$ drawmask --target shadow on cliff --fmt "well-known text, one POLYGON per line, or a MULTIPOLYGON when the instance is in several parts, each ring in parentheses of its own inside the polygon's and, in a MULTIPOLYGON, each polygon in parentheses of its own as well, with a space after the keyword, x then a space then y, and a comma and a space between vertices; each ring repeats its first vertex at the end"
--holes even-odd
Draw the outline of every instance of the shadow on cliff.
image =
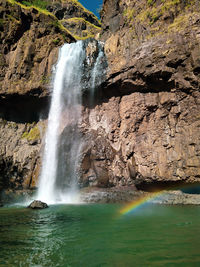
POLYGON ((149 183, 144 181, 137 185, 136 184, 136 188, 139 190, 141 190, 149 192, 155 192, 165 190, 180 190, 184 193, 193 194, 200 194, 200 183, 197 183, 189 184, 182 181, 156 181, 149 183))
MULTIPOLYGON (((103 83, 97 88, 95 88, 94 94, 91 100, 90 93, 90 92, 86 91, 84 92, 83 97, 83 105, 92 109, 93 108, 98 105, 101 105, 102 103, 109 102, 109 99, 113 97, 121 97, 129 95, 133 93, 139 93, 146 94, 151 93, 166 92, 170 92, 176 88, 175 82, 174 80, 170 80, 170 76, 167 75, 163 77, 158 72, 157 75, 155 75, 147 77, 142 77, 141 75, 140 79, 144 82, 143 83, 142 85, 138 84, 133 84, 134 80, 120 80, 120 79, 115 82, 110 81, 115 77, 111 76, 108 80, 103 83)), ((120 73, 116 74, 117 75, 120 73)))
POLYGON ((0 117, 5 120, 14 122, 19 123, 28 123, 37 122, 41 119, 47 119, 48 115, 49 107, 49 100, 47 97, 41 98, 34 96, 26 96, 12 95, 12 96, 5 98, 0 98, 0 117))

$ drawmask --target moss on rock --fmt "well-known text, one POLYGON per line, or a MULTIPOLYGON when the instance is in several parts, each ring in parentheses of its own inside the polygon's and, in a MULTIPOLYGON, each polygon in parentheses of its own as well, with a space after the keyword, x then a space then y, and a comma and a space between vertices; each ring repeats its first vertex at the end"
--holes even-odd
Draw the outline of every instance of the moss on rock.
POLYGON ((40 139, 40 131, 38 127, 36 125, 35 127, 30 130, 31 131, 26 131, 22 134, 22 138, 25 138, 29 141, 34 142, 40 139))

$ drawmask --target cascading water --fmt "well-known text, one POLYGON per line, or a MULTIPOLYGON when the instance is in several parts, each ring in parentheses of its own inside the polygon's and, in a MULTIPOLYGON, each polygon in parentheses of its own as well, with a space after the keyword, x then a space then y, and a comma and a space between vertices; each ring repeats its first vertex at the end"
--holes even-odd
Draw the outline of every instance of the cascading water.
POLYGON ((78 125, 81 123, 81 106, 82 92, 89 89, 93 92, 95 87, 99 86, 105 74, 105 67, 102 63, 105 59, 101 44, 96 41, 92 41, 86 40, 71 44, 66 44, 61 48, 58 62, 56 66, 53 82, 53 91, 49 115, 47 132, 46 133, 44 153, 38 193, 37 198, 47 203, 68 202, 77 202, 77 196, 78 166, 82 142, 81 136, 78 125), (86 52, 89 42, 93 42, 96 47, 91 54, 86 52))

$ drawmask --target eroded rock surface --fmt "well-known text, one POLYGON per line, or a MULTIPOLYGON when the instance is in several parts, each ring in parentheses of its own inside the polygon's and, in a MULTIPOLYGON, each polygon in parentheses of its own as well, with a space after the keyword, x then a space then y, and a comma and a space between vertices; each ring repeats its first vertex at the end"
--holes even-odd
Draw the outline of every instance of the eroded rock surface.
POLYGON ((83 124, 87 126, 84 130, 85 138, 88 143, 83 162, 83 184, 106 186, 117 186, 134 184, 139 188, 145 189, 174 187, 186 183, 200 183, 200 134, 199 130, 200 124, 199 86, 200 80, 200 34, 199 30, 200 20, 199 5, 194 1, 178 1, 174 3, 167 1, 151 1, 141 1, 105 0, 102 12, 102 29, 101 40, 105 41, 105 49, 109 66, 107 80, 102 89, 100 97, 94 101, 93 107, 85 105, 83 124))
POLYGON ((70 34, 56 27, 57 20, 52 16, 43 13, 34 8, 22 8, 20 5, 12 4, 8 1, 1 0, 0 4, 1 30, 0 58, 1 62, 0 67, 0 95, 1 97, 15 94, 42 97, 49 95, 48 85, 52 74, 52 65, 56 62, 58 50, 57 47, 65 42, 71 42, 75 40, 70 34))
POLYGON ((0 120, 0 144, 1 142, 0 151, 0 190, 8 188, 13 190, 32 189, 36 188, 36 183, 38 178, 41 161, 41 139, 45 132, 45 122, 41 121, 37 123, 21 123, 11 122, 1 119, 0 120))

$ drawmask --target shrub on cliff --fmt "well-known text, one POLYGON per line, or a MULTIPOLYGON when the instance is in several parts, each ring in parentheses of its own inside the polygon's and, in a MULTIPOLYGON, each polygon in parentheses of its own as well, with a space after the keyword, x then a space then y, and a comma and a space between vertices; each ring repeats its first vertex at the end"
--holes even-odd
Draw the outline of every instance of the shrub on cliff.
POLYGON ((27 1, 23 0, 17 0, 17 2, 19 2, 27 6, 35 6, 43 9, 47 9, 46 8, 48 4, 46 1, 40 0, 25 0, 27 1))

